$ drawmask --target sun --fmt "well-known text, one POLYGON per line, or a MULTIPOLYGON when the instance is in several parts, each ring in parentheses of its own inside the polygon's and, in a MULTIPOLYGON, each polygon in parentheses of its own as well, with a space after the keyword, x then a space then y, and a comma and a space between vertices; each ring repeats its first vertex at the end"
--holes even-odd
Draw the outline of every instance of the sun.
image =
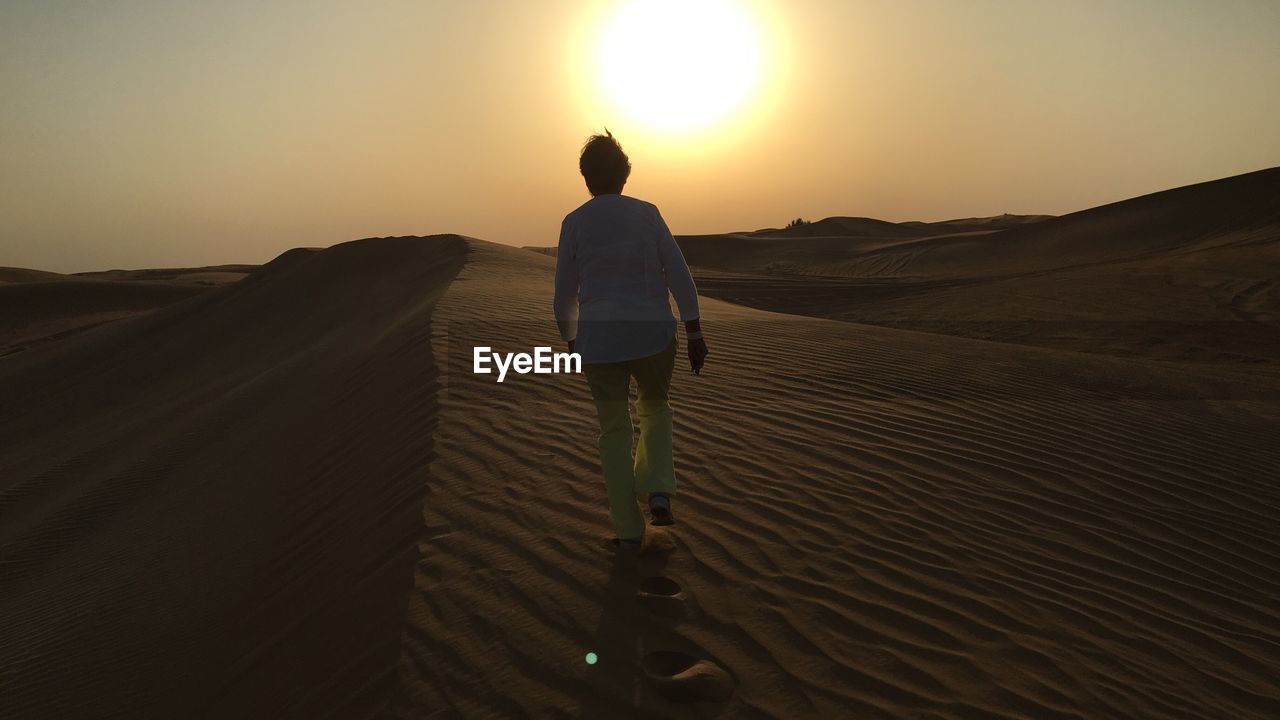
POLYGON ((763 47, 759 23, 742 4, 731 0, 632 0, 622 5, 605 23, 599 37, 598 55, 599 83, 609 103, 632 120, 656 131, 677 134, 693 133, 727 122, 745 109, 761 84, 763 47))

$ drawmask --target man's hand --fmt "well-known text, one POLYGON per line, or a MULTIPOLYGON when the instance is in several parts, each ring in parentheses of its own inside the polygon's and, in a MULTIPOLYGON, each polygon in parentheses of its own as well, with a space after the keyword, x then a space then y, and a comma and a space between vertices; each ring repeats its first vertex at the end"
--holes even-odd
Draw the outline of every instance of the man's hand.
POLYGON ((699 374, 704 365, 705 360, 709 352, 705 340, 701 338, 697 338, 688 340, 688 356, 691 369, 695 375, 699 374))
POLYGON ((686 321, 685 325, 688 347, 687 351, 691 370, 695 375, 700 373, 709 352, 705 341, 703 337, 699 319, 686 321))

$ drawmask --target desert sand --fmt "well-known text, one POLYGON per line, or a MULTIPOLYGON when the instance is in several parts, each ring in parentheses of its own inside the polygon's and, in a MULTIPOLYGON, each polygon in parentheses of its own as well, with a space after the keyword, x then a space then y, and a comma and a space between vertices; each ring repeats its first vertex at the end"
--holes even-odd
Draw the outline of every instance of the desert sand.
MULTIPOLYGON (((0 437, 4 438, 0 469, 0 718, 361 717, 380 704, 391 686, 413 565, 436 418, 436 373, 429 339, 431 306, 462 263, 463 242, 449 238, 353 242, 323 250, 292 250, 245 279, 129 320, 94 326, 0 359, 0 437)), ((9 291, 64 289, 71 297, 98 290, 69 279, 50 289, 14 286, 9 291)))
MULTIPOLYGON (((472 345, 518 352, 557 342, 550 311, 553 258, 468 237, 380 238, 287 253, 239 281, 93 323, 49 339, 28 328, 0 363, 0 618, 0 717, 1272 718, 1280 704, 1279 446, 1280 384, 1268 343, 1276 331, 1277 170, 1064 216, 927 224, 826 223, 843 237, 776 231, 681 239, 705 294, 703 314, 711 355, 700 378, 676 368, 677 525, 651 531, 639 559, 615 555, 595 453, 595 423, 585 383, 577 376, 479 376, 469 373, 472 345), (1207 322, 1153 347, 1146 312, 1180 313, 1200 302, 1207 322), (1204 326, 1234 344, 1218 351, 1204 326)), ((4 293, 93 282, 155 282, 137 278, 64 280, 15 275, 4 293)))

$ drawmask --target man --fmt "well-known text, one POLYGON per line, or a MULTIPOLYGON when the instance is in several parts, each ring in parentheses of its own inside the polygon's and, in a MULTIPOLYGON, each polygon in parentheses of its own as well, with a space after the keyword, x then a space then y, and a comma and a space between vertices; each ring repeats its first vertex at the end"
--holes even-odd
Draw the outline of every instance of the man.
POLYGON ((600 427, 599 448, 611 512, 621 549, 639 549, 646 525, 637 505, 637 495, 647 495, 653 525, 669 525, 674 522, 671 501, 676 492, 672 446, 672 411, 667 398, 676 354, 676 322, 670 310, 669 294, 675 298, 686 332, 691 371, 699 374, 708 352, 701 330, 696 288, 682 254, 655 205, 621 194, 631 170, 629 159, 609 131, 587 139, 578 164, 592 198, 565 217, 562 225, 557 257, 554 309, 562 337, 568 342, 570 351, 579 353, 598 413, 600 427), (630 379, 636 380, 640 438, 633 458, 632 451, 633 427, 628 405, 630 379))

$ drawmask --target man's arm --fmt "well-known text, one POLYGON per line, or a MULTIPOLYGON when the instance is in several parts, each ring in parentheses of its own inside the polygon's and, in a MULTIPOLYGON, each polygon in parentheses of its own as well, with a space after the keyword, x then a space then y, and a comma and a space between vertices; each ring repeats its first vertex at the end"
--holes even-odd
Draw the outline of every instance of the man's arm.
POLYGON ((655 207, 654 212, 658 233, 658 248, 668 287, 675 299, 680 312, 680 319, 686 323, 692 320, 697 320, 700 316, 696 287, 684 257, 665 222, 655 207))
POLYGON ((667 225, 655 207, 654 214, 659 234, 658 247, 668 287, 678 306, 681 318, 685 325, 691 371, 699 375, 709 351, 703 337, 696 286, 682 253, 667 225))
POLYGON ((568 343, 570 352, 573 352, 576 337, 577 327, 579 278, 574 246, 572 229, 568 216, 562 224, 558 245, 554 289, 553 309, 561 337, 568 343))

